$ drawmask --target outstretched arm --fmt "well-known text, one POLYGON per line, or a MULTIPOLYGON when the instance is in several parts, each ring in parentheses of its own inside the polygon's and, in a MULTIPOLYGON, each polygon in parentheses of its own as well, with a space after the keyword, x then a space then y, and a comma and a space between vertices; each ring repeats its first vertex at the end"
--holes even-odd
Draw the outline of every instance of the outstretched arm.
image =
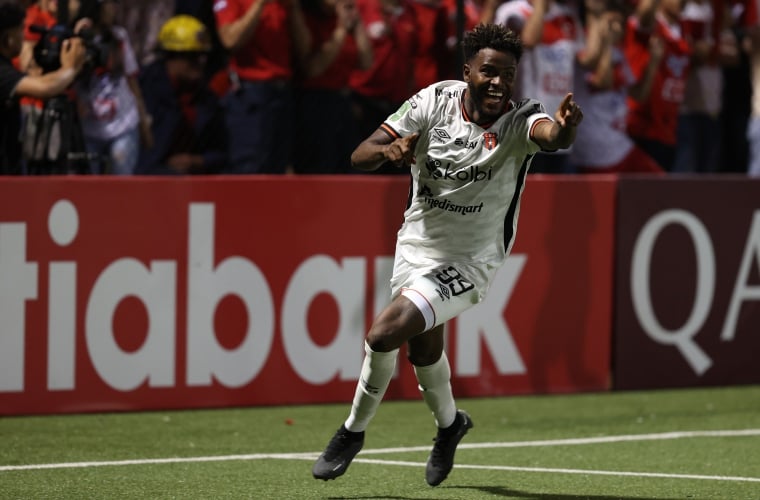
POLYGON ((583 119, 583 115, 580 107, 573 99, 572 93, 568 93, 560 104, 554 116, 555 121, 545 120, 541 121, 535 124, 532 134, 532 139, 545 150, 550 151, 567 148, 574 142, 576 134, 577 127, 583 119))
POLYGON ((380 127, 373 134, 362 142, 354 151, 351 156, 351 163, 354 168, 366 171, 373 171, 389 161, 399 167, 410 164, 416 143, 419 137, 419 133, 414 133, 408 136, 394 139, 380 127))

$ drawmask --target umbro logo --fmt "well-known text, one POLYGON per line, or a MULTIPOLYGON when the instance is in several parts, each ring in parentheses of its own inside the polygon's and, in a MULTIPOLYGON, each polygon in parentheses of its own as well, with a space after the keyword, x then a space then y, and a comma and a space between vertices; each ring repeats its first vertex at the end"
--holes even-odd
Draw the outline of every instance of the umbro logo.
POLYGON ((360 381, 362 385, 367 392, 371 394, 378 394, 380 391, 379 387, 376 387, 369 384, 366 379, 362 378, 361 377, 360 381))
POLYGON ((434 127, 433 131, 439 139, 451 139, 451 137, 447 132, 445 129, 435 128, 434 127))

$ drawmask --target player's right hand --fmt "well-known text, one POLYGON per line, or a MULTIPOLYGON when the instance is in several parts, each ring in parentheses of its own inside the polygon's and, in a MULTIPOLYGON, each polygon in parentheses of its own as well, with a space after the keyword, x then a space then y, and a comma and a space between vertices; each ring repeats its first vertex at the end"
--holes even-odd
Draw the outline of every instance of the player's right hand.
POLYGON ((419 138, 419 133, 417 132, 395 140, 387 146, 384 156, 398 167, 411 164, 411 162, 416 144, 419 138))

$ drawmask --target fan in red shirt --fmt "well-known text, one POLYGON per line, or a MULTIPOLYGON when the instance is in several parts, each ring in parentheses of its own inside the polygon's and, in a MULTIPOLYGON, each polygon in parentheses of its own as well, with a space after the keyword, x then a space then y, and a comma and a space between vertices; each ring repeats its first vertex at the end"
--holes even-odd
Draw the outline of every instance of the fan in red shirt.
POLYGON ((17 67, 22 71, 28 71, 34 63, 33 58, 33 50, 35 45, 42 37, 41 33, 32 30, 32 26, 44 28, 49 28, 56 24, 57 0, 41 0, 27 7, 24 23, 24 40, 21 53, 17 60, 17 67))
MULTIPOLYGON (((373 62, 369 69, 353 71, 350 80, 354 106, 357 111, 357 137, 366 137, 377 128, 377 123, 381 123, 401 105, 414 91, 414 60, 417 50, 417 33, 420 29, 414 9, 409 0, 357 0, 357 7, 372 44, 373 62)), ((391 166, 378 169, 375 173, 388 174, 399 174, 401 170, 391 166)))
POLYGON ((359 16, 355 0, 320 0, 304 3, 304 13, 312 40, 311 50, 301 65, 299 87, 297 94, 296 135, 299 139, 299 147, 295 150, 294 169, 295 173, 316 174, 329 174, 348 173, 350 169, 350 156, 354 143, 361 139, 356 134, 356 126, 353 114, 349 88, 350 75, 356 69, 368 69, 372 63, 372 47, 364 25, 359 16))
MULTIPOLYGON (((24 38, 20 55, 12 61, 20 71, 34 75, 43 74, 41 69, 35 62, 33 56, 34 48, 41 38, 42 34, 33 30, 32 26, 43 28, 49 28, 55 25, 57 21, 56 16, 57 0, 41 0, 27 7, 24 22, 24 38)), ((29 97, 21 97, 20 102, 23 116, 38 116, 44 104, 42 100, 29 97)))
POLYGON ((682 35, 679 21, 684 0, 641 0, 637 8, 639 14, 629 18, 625 44, 625 53, 635 77, 638 81, 642 76, 650 58, 649 46, 651 38, 658 38, 663 42, 664 54, 652 83, 647 99, 640 101, 629 98, 628 133, 638 145, 668 171, 672 170, 676 148, 676 137, 679 109, 683 99, 692 50, 687 41, 682 35))
POLYGON ((229 157, 231 163, 228 173, 284 173, 291 167, 293 147, 291 141, 295 108, 292 88, 293 62, 303 58, 309 49, 308 33, 299 0, 215 0, 214 7, 219 37, 224 47, 230 51, 230 66, 235 81, 225 99, 226 117, 230 143, 229 157))
POLYGON ((458 78, 458 74, 461 70, 454 65, 455 58, 455 52, 447 47, 449 36, 448 10, 442 0, 411 0, 419 25, 426 28, 418 30, 417 50, 414 62, 415 80, 415 87, 421 89, 441 80, 458 78))

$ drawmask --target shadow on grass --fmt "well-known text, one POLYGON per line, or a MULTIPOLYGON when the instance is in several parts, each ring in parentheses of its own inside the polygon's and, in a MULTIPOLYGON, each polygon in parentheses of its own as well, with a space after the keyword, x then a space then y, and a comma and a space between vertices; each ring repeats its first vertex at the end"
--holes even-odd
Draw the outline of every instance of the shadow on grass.
MULTIPOLYGON (((435 489, 462 490, 473 490, 463 498, 477 498, 498 497, 528 500, 685 500, 682 498, 665 498, 661 497, 653 498, 641 496, 616 496, 587 494, 558 494, 536 493, 512 489, 501 486, 441 486, 435 489)), ((440 497, 432 497, 428 498, 418 497, 374 495, 364 496, 329 496, 326 500, 439 500, 440 497)))
POLYGON ((435 497, 427 498, 415 497, 393 496, 354 496, 348 497, 343 496, 339 497, 327 497, 327 500, 440 500, 435 497))
MULTIPOLYGON (((460 489, 473 490, 487 494, 490 496, 531 500, 531 499, 542 500, 648 500, 648 497, 634 496, 617 496, 586 494, 558 494, 536 493, 511 489, 507 487, 495 486, 444 486, 441 488, 454 489, 460 489)), ((670 498, 672 499, 658 497, 656 500, 684 500, 681 498, 670 498)))

